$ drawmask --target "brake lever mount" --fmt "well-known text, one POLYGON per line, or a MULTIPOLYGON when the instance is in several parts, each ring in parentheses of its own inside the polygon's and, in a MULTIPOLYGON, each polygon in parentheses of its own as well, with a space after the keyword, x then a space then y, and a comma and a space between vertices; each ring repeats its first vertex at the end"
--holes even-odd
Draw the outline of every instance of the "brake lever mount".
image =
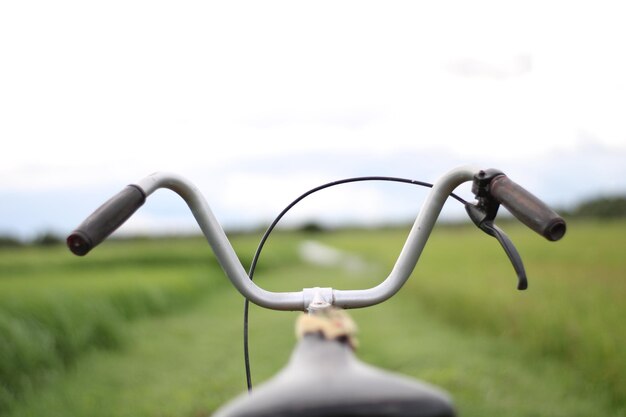
POLYGON ((464 206, 470 218, 477 227, 492 237, 496 238, 504 250, 513 266, 518 278, 517 290, 523 290, 527 289, 528 285, 527 277, 523 263, 519 253, 513 243, 503 230, 496 226, 495 221, 500 204, 492 195, 490 191, 490 185, 492 180, 497 177, 505 174, 501 171, 492 169, 478 171, 480 172, 474 176, 472 191, 476 197, 477 203, 468 203, 464 206))

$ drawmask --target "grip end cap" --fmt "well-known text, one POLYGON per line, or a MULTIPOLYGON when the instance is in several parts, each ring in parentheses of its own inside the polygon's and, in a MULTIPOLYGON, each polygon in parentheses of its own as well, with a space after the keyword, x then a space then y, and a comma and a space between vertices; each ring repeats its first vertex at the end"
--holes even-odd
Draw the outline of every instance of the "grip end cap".
POLYGON ((558 218, 551 221, 546 228, 544 232, 544 237, 550 241, 557 241, 561 239, 565 235, 567 227, 566 226, 566 222, 562 218, 558 218))
POLYGON ((87 254, 94 246, 90 238, 80 231, 81 230, 76 230, 69 235, 66 240, 67 245, 71 252, 78 256, 83 256, 87 254))

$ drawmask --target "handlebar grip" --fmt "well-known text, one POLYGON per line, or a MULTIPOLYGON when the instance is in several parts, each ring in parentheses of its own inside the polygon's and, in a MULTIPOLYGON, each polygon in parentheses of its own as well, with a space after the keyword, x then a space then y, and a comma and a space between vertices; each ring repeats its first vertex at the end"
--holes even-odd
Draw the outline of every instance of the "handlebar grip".
POLYGON ((562 238, 566 231, 566 225, 565 221, 542 201, 503 174, 495 177, 491 180, 490 187, 490 193, 495 199, 510 211, 513 215, 530 228, 550 241, 556 241, 562 238))
POLYGON ((137 186, 133 185, 129 185, 107 201, 97 209, 74 230, 67 238, 67 247, 76 255, 83 256, 100 243, 127 220, 136 210, 144 204, 146 196, 143 190, 137 186))

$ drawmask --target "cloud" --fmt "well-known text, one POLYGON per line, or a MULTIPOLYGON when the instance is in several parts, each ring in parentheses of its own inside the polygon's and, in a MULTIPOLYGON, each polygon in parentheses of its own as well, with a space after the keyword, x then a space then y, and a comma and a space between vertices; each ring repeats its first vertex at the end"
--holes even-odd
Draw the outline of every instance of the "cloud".
POLYGON ((448 70, 454 74, 466 77, 483 77, 498 80, 522 76, 532 71, 532 57, 528 54, 522 54, 509 57, 487 57, 483 58, 471 57, 460 58, 450 62, 447 66, 448 70))

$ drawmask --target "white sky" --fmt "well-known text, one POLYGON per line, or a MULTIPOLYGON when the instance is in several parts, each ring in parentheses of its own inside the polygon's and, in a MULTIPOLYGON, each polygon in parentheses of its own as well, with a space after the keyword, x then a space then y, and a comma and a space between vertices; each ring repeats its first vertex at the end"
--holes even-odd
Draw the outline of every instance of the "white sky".
POLYGON ((473 158, 530 158, 560 150, 582 149, 589 144, 623 152, 626 148, 626 4, 618 1, 423 2, 407 1, 217 1, 20 1, 1 1, 0 7, 0 190, 38 190, 118 180, 125 183, 156 170, 194 172, 203 167, 232 167, 276 156, 310 152, 357 152, 381 156, 399 150, 414 152, 436 149, 452 152, 471 162, 473 158))

